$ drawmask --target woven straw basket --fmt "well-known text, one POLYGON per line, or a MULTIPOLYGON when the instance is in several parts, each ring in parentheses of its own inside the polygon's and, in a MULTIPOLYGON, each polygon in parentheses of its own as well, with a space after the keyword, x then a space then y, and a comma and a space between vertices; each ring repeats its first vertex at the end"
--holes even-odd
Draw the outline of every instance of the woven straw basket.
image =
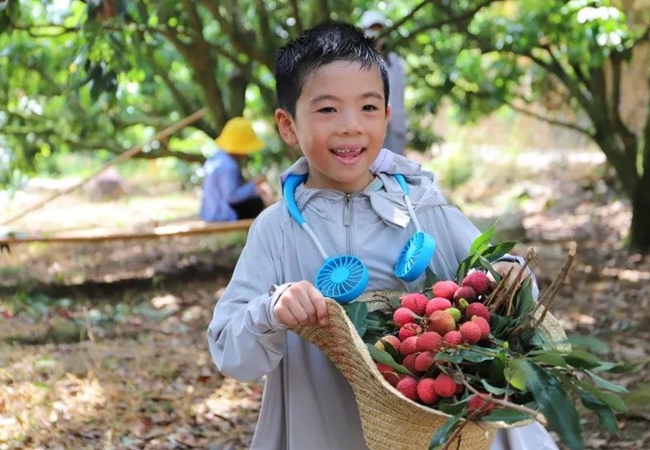
MULTIPOLYGON (((316 326, 304 326, 291 328, 294 332, 316 346, 328 357, 351 384, 360 413, 365 440, 370 450, 426 450, 435 431, 445 423, 449 415, 409 400, 387 382, 379 372, 364 343, 341 306, 333 300, 327 299, 330 323, 328 327, 316 326)), ((463 450, 489 450, 493 442, 497 429, 517 427, 529 424, 533 420, 526 420, 513 425, 502 422, 481 422, 480 426, 471 422, 464 427, 459 443, 454 443, 452 448, 463 450)), ((365 293, 357 301, 367 302, 370 310, 386 307, 385 301, 377 301, 381 298, 397 297, 405 293, 387 291, 365 293)), ((540 328, 553 341, 563 341, 566 337, 559 322, 548 313, 540 328)))

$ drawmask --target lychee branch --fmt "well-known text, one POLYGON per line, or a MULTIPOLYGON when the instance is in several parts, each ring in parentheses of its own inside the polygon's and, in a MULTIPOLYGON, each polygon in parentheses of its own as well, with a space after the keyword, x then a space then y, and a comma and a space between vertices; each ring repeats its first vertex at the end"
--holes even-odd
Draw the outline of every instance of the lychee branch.
MULTIPOLYGON (((544 415, 528 407, 490 396, 485 400, 505 408, 512 409, 523 413, 528 415, 544 425, 546 425, 547 421, 544 415)), ((467 381, 465 377, 459 369, 458 373, 461 379, 461 383, 471 392, 476 395, 482 394, 476 389, 467 381)))

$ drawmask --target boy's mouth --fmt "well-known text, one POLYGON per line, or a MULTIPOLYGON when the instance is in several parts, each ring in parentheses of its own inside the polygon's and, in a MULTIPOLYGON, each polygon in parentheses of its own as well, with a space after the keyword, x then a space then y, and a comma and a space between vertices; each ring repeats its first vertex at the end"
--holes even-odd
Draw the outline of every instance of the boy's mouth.
POLYGON ((331 149, 331 152, 335 154, 338 157, 345 159, 353 159, 359 156, 365 151, 365 147, 359 147, 357 148, 343 148, 331 149))

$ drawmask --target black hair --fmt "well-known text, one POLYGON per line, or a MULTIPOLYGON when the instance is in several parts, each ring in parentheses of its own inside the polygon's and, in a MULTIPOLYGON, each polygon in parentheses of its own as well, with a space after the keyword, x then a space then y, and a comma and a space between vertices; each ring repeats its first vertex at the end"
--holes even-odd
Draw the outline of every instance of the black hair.
POLYGON ((341 22, 326 22, 305 31, 298 37, 280 49, 276 62, 275 74, 277 99, 279 107, 284 109, 295 117, 296 102, 300 95, 306 79, 312 72, 332 62, 341 61, 359 62, 364 69, 375 67, 379 69, 383 83, 386 107, 388 103, 389 91, 388 71, 386 62, 382 56, 375 48, 375 41, 365 35, 363 30, 347 23, 341 22))

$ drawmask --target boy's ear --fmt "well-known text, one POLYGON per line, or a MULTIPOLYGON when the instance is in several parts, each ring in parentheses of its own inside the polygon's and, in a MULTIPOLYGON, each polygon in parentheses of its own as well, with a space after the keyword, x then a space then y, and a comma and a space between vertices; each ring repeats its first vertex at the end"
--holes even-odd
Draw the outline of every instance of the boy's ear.
POLYGON ((387 123, 389 121, 391 116, 392 110, 389 104, 388 106, 387 104, 386 109, 386 119, 387 123))
POLYGON ((289 112, 281 108, 277 108, 275 112, 275 117, 278 128, 280 135, 285 142, 286 143, 291 146, 298 146, 298 140, 293 121, 293 119, 289 113, 289 112))

